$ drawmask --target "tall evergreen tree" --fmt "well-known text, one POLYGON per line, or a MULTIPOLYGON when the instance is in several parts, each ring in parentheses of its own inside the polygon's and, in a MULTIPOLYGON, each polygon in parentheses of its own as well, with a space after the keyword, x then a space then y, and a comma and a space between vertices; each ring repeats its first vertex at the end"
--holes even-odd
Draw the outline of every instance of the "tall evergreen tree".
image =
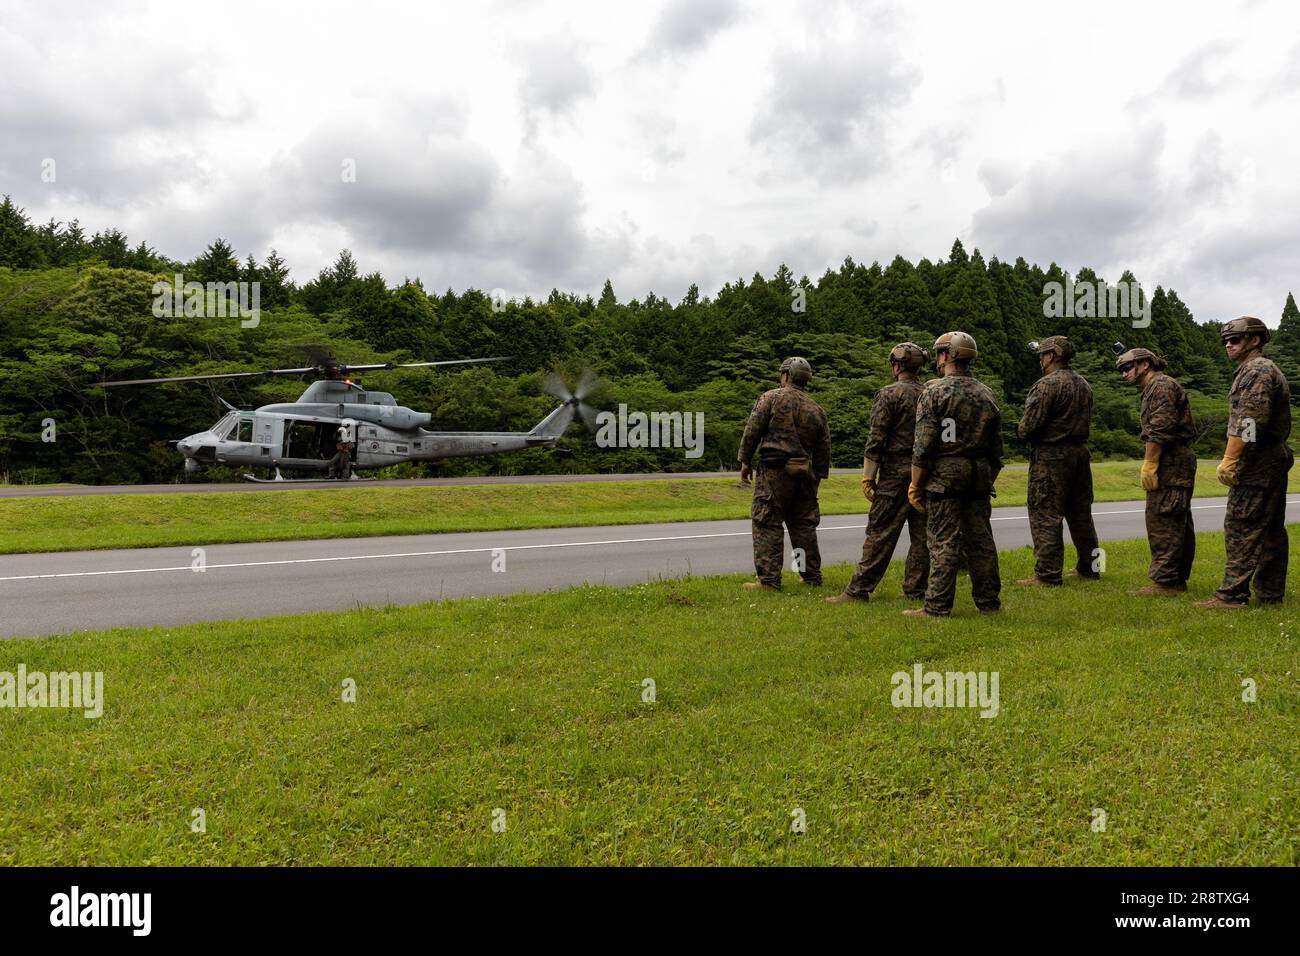
POLYGON ((936 304, 939 323, 947 331, 960 330, 969 333, 977 340, 981 365, 1002 377, 1011 365, 1006 333, 1003 327, 995 289, 980 258, 974 258, 963 265, 952 267, 957 270, 948 280, 936 304))
POLYGON ((24 209, 13 203, 9 195, 5 195, 0 203, 0 266, 9 266, 19 268, 33 268, 44 264, 44 259, 36 232, 32 227, 24 209))
POLYGON ((914 329, 924 329, 937 336, 933 302, 927 288, 912 265, 900 255, 896 257, 884 271, 877 287, 877 294, 873 311, 888 339, 896 339, 914 329))

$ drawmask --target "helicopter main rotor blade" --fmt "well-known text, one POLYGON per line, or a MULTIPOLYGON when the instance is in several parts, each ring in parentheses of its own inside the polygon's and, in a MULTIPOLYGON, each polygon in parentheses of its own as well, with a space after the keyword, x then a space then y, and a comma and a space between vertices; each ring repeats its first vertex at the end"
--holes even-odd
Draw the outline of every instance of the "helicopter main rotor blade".
POLYGON ((414 368, 507 361, 514 357, 510 356, 481 358, 461 360, 448 360, 412 363, 382 363, 363 365, 341 364, 337 367, 346 372, 360 372, 378 370, 387 370, 399 368, 414 368))
POLYGON ((95 383, 96 387, 111 387, 131 385, 185 382, 211 380, 227 380, 231 379, 264 377, 280 375, 297 375, 315 373, 319 370, 314 368, 269 370, 264 371, 225 373, 115 381, 110 381, 95 383))
POLYGON ((284 376, 318 375, 327 377, 342 376, 357 372, 403 368, 409 368, 505 361, 511 356, 416 363, 383 363, 363 365, 347 365, 340 362, 302 368, 265 370, 253 372, 236 372, 104 382, 95 383, 97 387, 110 387, 151 384, 284 376))

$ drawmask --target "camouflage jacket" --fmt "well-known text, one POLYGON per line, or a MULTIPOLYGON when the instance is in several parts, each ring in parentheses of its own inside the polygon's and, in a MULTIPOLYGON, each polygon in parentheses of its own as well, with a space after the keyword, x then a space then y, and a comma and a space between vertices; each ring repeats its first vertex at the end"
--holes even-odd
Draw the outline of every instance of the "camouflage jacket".
POLYGON ((864 457, 884 465, 887 457, 892 465, 897 458, 900 471, 910 471, 916 420, 916 409, 923 387, 919 380, 909 379, 895 382, 878 391, 872 403, 869 434, 864 449, 864 457))
POLYGON ((1001 414, 991 390, 968 374, 959 373, 930 381, 924 387, 918 402, 912 464, 929 470, 926 489, 932 493, 965 496, 989 495, 1002 464, 1001 414))
POLYGON ((1154 442, 1163 446, 1157 472, 1160 486, 1164 488, 1182 487, 1191 488, 1195 482, 1197 466, 1195 453, 1190 446, 1195 437, 1195 429, 1189 403, 1181 384, 1168 375, 1156 371, 1143 389, 1141 403, 1141 437, 1144 442, 1154 442))
POLYGON ((1036 446, 1084 443, 1089 435, 1093 404, 1093 392, 1087 381, 1070 368, 1057 368, 1034 383, 1026 398, 1023 413, 1017 428, 1019 437, 1036 446))
POLYGON ((1190 444, 1196 437, 1195 429, 1190 407, 1183 388, 1175 379, 1163 373, 1155 372, 1142 391, 1141 402, 1141 437, 1144 442, 1158 443, 1163 446, 1190 444))
POLYGON ((770 450, 792 457, 809 457, 815 478, 822 479, 828 477, 830 465, 830 435, 826 416, 822 408, 802 388, 791 385, 767 391, 758 399, 748 419, 737 458, 741 464, 750 464, 756 452, 770 450))
POLYGON ((1286 443, 1291 430, 1290 390, 1286 377, 1272 360, 1258 354, 1238 366, 1228 395, 1229 409, 1228 435, 1244 438, 1246 445, 1237 473, 1237 483, 1245 485, 1268 485, 1289 470, 1294 459, 1286 443))

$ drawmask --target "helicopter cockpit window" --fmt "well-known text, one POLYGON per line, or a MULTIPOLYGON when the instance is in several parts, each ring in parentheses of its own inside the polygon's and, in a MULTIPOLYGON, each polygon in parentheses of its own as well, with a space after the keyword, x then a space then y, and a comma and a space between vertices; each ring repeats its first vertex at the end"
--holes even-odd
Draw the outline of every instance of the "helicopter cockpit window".
POLYGON ((250 419, 240 419, 238 426, 237 441, 250 444, 253 440, 253 421, 250 419))
POLYGON ((225 440, 232 437, 232 433, 237 425, 238 414, 232 412, 227 414, 209 430, 217 436, 218 440, 225 440))

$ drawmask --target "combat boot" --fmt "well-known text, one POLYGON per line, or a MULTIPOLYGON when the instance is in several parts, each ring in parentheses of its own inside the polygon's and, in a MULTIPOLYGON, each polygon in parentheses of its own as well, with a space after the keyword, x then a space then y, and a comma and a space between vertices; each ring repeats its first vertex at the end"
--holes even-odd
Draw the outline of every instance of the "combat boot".
POLYGON ((751 590, 758 590, 781 591, 778 587, 757 581, 749 581, 744 583, 743 588, 751 590))
POLYGON ((946 614, 937 614, 929 611, 923 607, 921 608, 908 609, 901 612, 903 616, 928 617, 945 618, 951 615, 946 614))
POLYGON ((842 593, 831 597, 824 598, 825 603, 837 605, 855 603, 867 603, 869 599, 866 597, 860 597, 846 593, 842 593))
POLYGON ((1018 580, 1016 583, 1021 586, 1034 587, 1061 587, 1061 582, 1052 582, 1046 581, 1035 576, 1027 579, 1018 580))
POLYGON ((1168 585, 1155 583, 1129 592, 1135 596, 1173 596, 1185 593, 1187 589, 1186 584, 1168 585))
POLYGON ((1217 596, 1204 601, 1196 602, 1193 606, 1199 609, 1245 609, 1248 605, 1243 602, 1235 602, 1225 601, 1217 596))

